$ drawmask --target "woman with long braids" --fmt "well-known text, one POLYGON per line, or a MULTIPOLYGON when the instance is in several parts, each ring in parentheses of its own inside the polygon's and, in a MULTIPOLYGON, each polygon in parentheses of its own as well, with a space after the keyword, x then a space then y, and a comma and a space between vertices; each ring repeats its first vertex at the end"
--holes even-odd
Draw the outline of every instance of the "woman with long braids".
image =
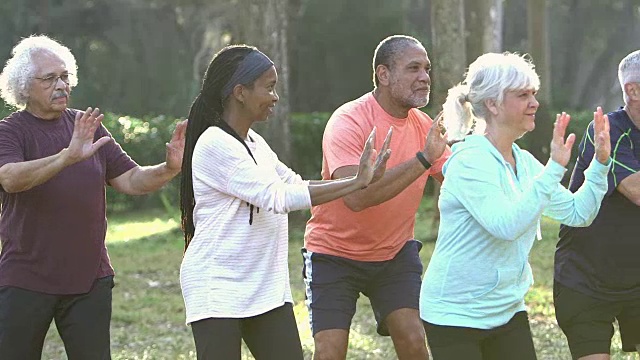
POLYGON ((239 359, 242 338, 256 359, 302 359, 303 355, 293 311, 288 269, 288 222, 286 213, 331 201, 364 187, 383 176, 389 154, 389 134, 378 156, 373 148, 375 129, 370 136, 361 158, 358 174, 350 179, 331 181, 304 181, 278 159, 263 138, 250 128, 253 123, 266 120, 279 98, 276 92, 277 73, 272 61, 254 47, 240 45, 226 47, 214 56, 206 72, 201 90, 190 109, 181 179, 181 207, 185 244, 185 253, 180 272, 181 285, 186 307, 186 321, 192 328, 198 359, 239 359))
POLYGON ((518 54, 483 54, 471 64, 464 82, 450 89, 444 107, 443 116, 449 139, 463 140, 452 146, 452 154, 443 167, 444 180, 439 200, 441 219, 436 246, 422 283, 420 299, 420 313, 434 360, 447 359, 483 360, 532 359, 536 357, 524 301, 524 296, 533 282, 528 257, 535 238, 541 236, 540 221, 543 214, 570 226, 588 226, 596 216, 607 187, 607 173, 611 163, 608 119, 600 108, 594 113, 595 133, 595 157, 585 172, 586 180, 577 193, 572 193, 560 183, 570 157, 575 135, 571 134, 565 140, 565 131, 570 119, 566 113, 557 116, 550 146, 550 158, 545 166, 527 151, 519 148, 515 141, 535 127, 535 114, 539 105, 536 99, 539 80, 532 63, 518 54))

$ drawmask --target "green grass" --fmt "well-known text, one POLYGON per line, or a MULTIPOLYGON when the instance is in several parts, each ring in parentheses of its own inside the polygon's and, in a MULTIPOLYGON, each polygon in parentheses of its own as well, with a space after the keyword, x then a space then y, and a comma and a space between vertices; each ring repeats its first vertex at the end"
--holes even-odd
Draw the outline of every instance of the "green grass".
POLYGON ((109 245, 121 242, 126 242, 136 240, 163 233, 178 228, 179 220, 172 218, 164 211, 154 209, 139 213, 131 213, 117 214, 108 216, 108 222, 107 237, 109 245))
MULTIPOLYGON (((111 328, 112 354, 114 360, 179 359, 195 359, 194 345, 190 330, 184 323, 184 307, 179 284, 179 268, 182 257, 183 243, 177 220, 171 218, 162 211, 147 211, 139 213, 109 216, 108 246, 112 262, 117 273, 114 291, 112 324, 111 328)), ((551 289, 553 270, 553 255, 557 238, 558 224, 545 218, 543 222, 543 240, 536 242, 530 257, 536 282, 526 299, 528 305, 535 345, 539 359, 570 359, 566 340, 555 322, 551 289)), ((361 296, 350 334, 348 359, 395 359, 395 354, 390 338, 376 335, 373 315, 368 300, 361 296)), ((295 302, 295 311, 306 359, 311 359, 313 344, 308 323, 308 314, 303 302, 304 292, 301 274, 302 263, 300 253, 307 211, 292 216, 290 235, 290 255, 291 283, 295 302)), ((417 216, 416 237, 425 243, 421 254, 426 268, 435 244, 434 240, 436 235, 430 201, 426 198, 417 216)), ((53 324, 46 339, 43 359, 65 359, 63 346, 53 324)), ((621 352, 620 337, 616 334, 612 348, 612 359, 639 359, 636 354, 627 355, 621 352)), ((248 351, 244 348, 243 359, 252 359, 248 351)))

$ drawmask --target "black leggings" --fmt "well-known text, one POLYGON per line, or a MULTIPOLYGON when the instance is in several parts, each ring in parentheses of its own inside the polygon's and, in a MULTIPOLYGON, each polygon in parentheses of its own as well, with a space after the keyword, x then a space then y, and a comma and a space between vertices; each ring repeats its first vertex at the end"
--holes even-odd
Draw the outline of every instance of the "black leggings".
POLYGON ((41 360, 45 337, 53 319, 63 342, 68 360, 110 360, 110 324, 112 308, 113 275, 96 280, 88 293, 76 295, 51 295, 9 286, 0 287, 0 360, 41 360))
POLYGON ((485 330, 461 327, 443 326, 423 322, 427 336, 427 340, 434 360, 464 359, 469 360, 508 360, 512 359, 527 360, 536 360, 536 355, 526 312, 517 312, 507 324, 493 329, 485 330))
POLYGON ((303 360, 303 353, 295 319, 292 304, 288 303, 282 306, 263 314, 248 318, 210 318, 191 323, 196 348, 198 360, 241 360, 241 339, 243 339, 256 360, 303 360))

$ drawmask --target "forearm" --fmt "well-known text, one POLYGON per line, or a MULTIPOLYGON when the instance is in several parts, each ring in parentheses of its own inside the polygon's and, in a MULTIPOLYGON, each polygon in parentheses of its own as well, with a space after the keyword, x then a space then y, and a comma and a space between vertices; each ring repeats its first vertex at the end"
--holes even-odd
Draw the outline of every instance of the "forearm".
POLYGON ((334 180, 307 180, 309 185, 320 185, 330 183, 336 181, 334 180))
POLYGON ((610 168, 610 164, 604 165, 598 161, 594 160, 584 173, 585 180, 578 190, 573 193, 560 184, 557 187, 558 190, 553 193, 550 204, 545 209, 544 214, 560 222, 560 223, 574 227, 584 227, 590 225, 597 215, 604 197, 608 188, 607 176, 610 168))
POLYGON ((166 163, 162 163, 154 166, 146 166, 138 167, 131 175, 129 189, 125 192, 131 195, 140 195, 152 192, 159 189, 172 179, 179 173, 179 169, 171 169, 167 167, 166 163))
POLYGON ((362 188, 363 184, 354 177, 348 177, 337 180, 329 181, 310 181, 308 186, 312 205, 313 206, 319 205, 339 198, 362 188))
POLYGON ((504 165, 481 152, 463 151, 460 155, 449 162, 447 173, 447 181, 441 190, 440 196, 442 215, 443 219, 452 214, 442 209, 455 209, 464 208, 479 225, 485 231, 495 238, 510 241, 516 240, 529 231, 536 225, 544 209, 550 202, 552 194, 558 190, 559 183, 565 171, 561 165, 551 161, 544 167, 536 166, 527 167, 524 172, 527 177, 532 176, 531 181, 525 180, 522 187, 513 188, 504 184, 508 177, 503 175, 504 165))
POLYGON ((15 163, 10 163, 6 164, 0 168, 0 183, 5 191, 9 193, 14 193, 26 191, 44 183, 53 177, 70 164, 66 154, 67 149, 63 149, 62 151, 54 155, 40 159, 15 163))
POLYGON ((622 180, 619 184, 616 189, 618 191, 629 200, 635 204, 635 205, 640 206, 640 172, 637 172, 628 176, 622 180))
POLYGON ((423 175, 426 170, 424 166, 415 158, 411 159, 391 169, 387 170, 382 178, 373 184, 369 185, 367 188, 353 193, 344 197, 345 204, 353 211, 361 211, 367 208, 378 205, 391 199, 400 193, 421 176, 423 175))

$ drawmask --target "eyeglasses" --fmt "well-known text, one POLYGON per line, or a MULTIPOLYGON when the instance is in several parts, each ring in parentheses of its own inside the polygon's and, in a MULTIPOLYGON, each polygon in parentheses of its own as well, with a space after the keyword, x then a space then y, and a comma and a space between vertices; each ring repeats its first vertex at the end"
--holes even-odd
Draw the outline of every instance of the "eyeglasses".
POLYGON ((65 84, 69 85, 70 81, 70 76, 73 74, 67 73, 59 75, 54 75, 54 74, 43 77, 44 78, 38 77, 33 77, 36 79, 40 80, 45 87, 47 89, 51 87, 58 82, 58 79, 62 80, 65 84))

